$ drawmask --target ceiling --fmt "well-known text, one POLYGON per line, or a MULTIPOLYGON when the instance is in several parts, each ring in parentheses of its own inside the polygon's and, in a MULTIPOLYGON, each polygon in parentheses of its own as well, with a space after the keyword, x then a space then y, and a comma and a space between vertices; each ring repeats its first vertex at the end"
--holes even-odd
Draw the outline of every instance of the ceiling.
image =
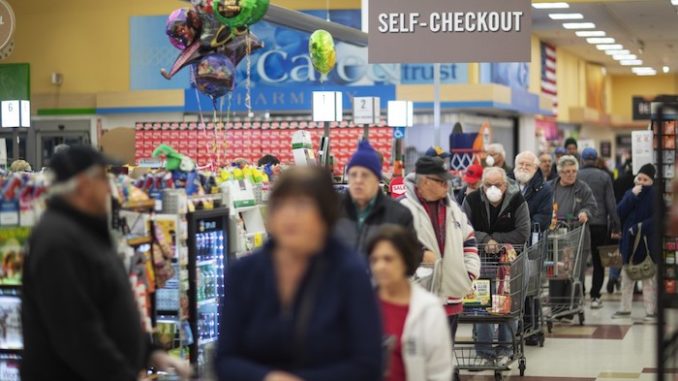
POLYGON ((631 67, 621 65, 595 46, 587 43, 586 38, 576 36, 575 30, 567 30, 561 25, 566 22, 594 22, 597 28, 585 30, 606 31, 606 37, 613 38, 626 49, 643 61, 642 67, 653 67, 660 74, 664 65, 670 67, 671 72, 678 72, 678 7, 672 5, 670 0, 615 0, 578 2, 574 0, 568 9, 553 9, 549 10, 533 9, 533 30, 542 40, 551 43, 591 62, 599 63, 607 68, 609 73, 620 74, 631 74, 631 67), (584 16, 583 20, 556 21, 549 18, 549 13, 580 13, 584 16))

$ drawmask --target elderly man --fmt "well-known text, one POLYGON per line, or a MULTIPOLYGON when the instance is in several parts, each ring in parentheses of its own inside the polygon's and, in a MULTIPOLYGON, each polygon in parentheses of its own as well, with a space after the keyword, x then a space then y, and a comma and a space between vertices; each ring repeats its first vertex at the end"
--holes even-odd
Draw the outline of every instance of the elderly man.
MULTIPOLYGON (((582 224, 588 223, 597 211, 597 207, 596 200, 589 186, 583 181, 578 179, 579 164, 577 159, 574 156, 568 155, 561 157, 557 164, 559 176, 550 182, 554 190, 553 208, 558 220, 570 223, 575 222, 582 224)), ((584 292, 584 266, 590 254, 590 232, 586 224, 586 229, 583 246, 584 250, 582 261, 582 266, 579 270, 583 294, 584 292)))
POLYGON ((369 143, 364 140, 359 143, 358 149, 347 164, 348 190, 342 201, 343 214, 337 224, 335 231, 336 237, 342 240, 346 245, 365 256, 365 247, 370 238, 382 224, 397 224, 409 229, 413 229, 413 219, 409 210, 384 194, 380 187, 381 171, 382 165, 379 156, 369 143))
POLYGON ((544 180, 547 181, 551 180, 553 176, 552 170, 553 160, 552 155, 547 152, 543 152, 539 154, 539 167, 542 173, 544 180))
POLYGON ((489 165, 495 167, 502 168, 508 174, 512 173, 512 169, 508 165, 506 161, 506 153, 503 145, 498 143, 493 143, 495 144, 490 144, 486 146, 486 151, 488 156, 492 157, 493 161, 493 165, 489 165))
MULTIPOLYGON (((522 245, 526 244, 530 233, 530 218, 528 205, 517 187, 509 187, 507 174, 503 169, 495 167, 485 168, 480 189, 468 195, 463 204, 463 209, 474 227, 478 242, 486 245, 486 251, 490 252, 497 250, 497 244, 503 244, 522 245)), ((492 326, 488 324, 477 324, 476 329, 476 353, 491 365, 498 361, 499 366, 506 366, 512 357, 511 336, 511 330, 508 325, 503 324, 499 326, 498 338, 500 344, 494 349, 491 344, 494 333, 492 326)))
POLYGON ((449 181, 451 177, 445 168, 443 160, 437 157, 422 157, 416 163, 415 173, 406 177, 407 196, 400 201, 408 208, 414 217, 416 232, 419 240, 425 248, 424 263, 431 264, 442 259, 442 279, 439 290, 432 290, 446 300, 446 311, 448 315, 453 339, 456 333, 458 315, 463 311, 461 300, 472 290, 472 281, 478 277, 480 269, 480 260, 478 254, 474 230, 456 202, 449 197, 449 181))
POLYGON ((107 223, 107 207, 110 203, 110 189, 106 169, 112 162, 90 146, 71 146, 58 151, 49 162, 55 178, 47 210, 35 227, 29 240, 29 250, 24 267, 22 297, 22 323, 25 348, 22 354, 21 379, 25 381, 60 380, 78 381, 90 380, 133 381, 151 364, 162 371, 173 367, 185 378, 191 374, 187 364, 161 351, 154 351, 147 334, 143 332, 138 306, 129 282, 129 277, 116 251, 107 223))
POLYGON ((542 172, 539 168, 539 160, 533 152, 525 151, 516 156, 515 162, 514 177, 524 198, 528 204, 532 226, 534 226, 540 231, 546 230, 550 224, 552 216, 552 187, 544 181, 542 172))
POLYGON ((591 308, 595 309, 602 308, 601 295, 601 289, 604 281, 605 269, 602 265, 598 251, 598 247, 608 244, 611 232, 613 238, 620 239, 620 221, 617 211, 612 180, 608 173, 596 166, 598 155, 597 151, 593 148, 588 147, 583 150, 581 156, 583 166, 578 175, 578 179, 587 184, 591 189, 597 205, 597 210, 591 217, 589 227, 591 235, 590 248, 592 254, 593 272, 591 293, 591 308))

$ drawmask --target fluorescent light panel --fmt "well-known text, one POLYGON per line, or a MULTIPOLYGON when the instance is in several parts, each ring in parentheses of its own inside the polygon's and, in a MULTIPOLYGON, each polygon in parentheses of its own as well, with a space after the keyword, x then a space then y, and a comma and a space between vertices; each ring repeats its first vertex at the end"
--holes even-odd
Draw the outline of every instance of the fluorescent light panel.
POLYGON ((656 71, 654 68, 650 67, 635 67, 631 69, 634 72, 640 72, 647 71, 651 72, 652 71, 656 71))
POLYGON ((605 53, 612 56, 615 55, 621 55, 630 54, 630 51, 628 50, 606 50, 605 53))
POLYGON ((623 45, 619 44, 604 44, 602 45, 597 45, 597 49, 600 50, 606 50, 604 51, 611 50, 619 50, 623 49, 623 45))
POLYGON ((671 0, 671 4, 674 5, 678 6, 678 0, 671 0))
POLYGON ((587 42, 590 44, 613 44, 616 42, 614 38, 608 37, 595 37, 591 38, 587 38, 587 42))
MULTIPOLYGON (((668 66, 663 66, 662 70, 664 74, 665 73, 669 73, 670 69, 670 67, 668 66)), ((677 1, 678 1, 678 0, 675 0, 677 1)))
POLYGON ((644 61, 640 60, 636 59, 637 60, 624 60, 620 61, 620 64, 624 66, 633 66, 642 65, 644 61))
POLYGON ((565 2, 556 2, 554 3, 536 3, 532 4, 533 8, 538 9, 564 9, 569 8, 569 4, 565 2))
POLYGON ((577 31, 576 34, 579 37, 602 37, 606 36, 606 32, 602 31, 577 31))
POLYGON ((549 17, 553 20, 580 20, 584 18, 584 16, 580 13, 555 13, 553 14, 549 14, 549 17))
POLYGON ((638 76, 655 76, 657 74, 656 71, 654 72, 646 72, 634 73, 638 76))
POLYGON ((614 55, 612 56, 614 60, 619 60, 617 61, 626 60, 636 60, 637 58, 637 56, 633 54, 622 54, 620 55, 614 55))
POLYGON ((584 23, 564 23, 563 26, 566 29, 595 29, 595 27, 596 27, 594 23, 586 22, 582 22, 584 23))

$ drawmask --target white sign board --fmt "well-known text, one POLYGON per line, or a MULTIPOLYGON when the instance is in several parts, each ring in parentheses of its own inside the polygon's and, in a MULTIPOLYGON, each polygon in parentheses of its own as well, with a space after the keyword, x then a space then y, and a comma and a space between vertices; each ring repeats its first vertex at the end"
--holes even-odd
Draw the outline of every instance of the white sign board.
POLYGON ((653 131, 632 131, 632 152, 633 172, 634 174, 638 173, 641 167, 646 164, 653 162, 653 131))
POLYGON ((0 104, 1 121, 3 129, 4 128, 20 127, 20 101, 2 101, 0 104))
POLYGON ((355 97, 353 100, 353 115, 355 124, 378 124, 380 121, 380 97, 355 97))
POLYGON ((0 141, 0 165, 3 166, 7 167, 8 163, 7 152, 6 138, 1 138, 0 141))
POLYGON ((389 101, 388 104, 388 123, 387 123, 389 127, 413 127, 413 102, 409 101, 389 101))
POLYGON ((343 97, 341 92, 319 91, 317 92, 313 92, 313 122, 337 122, 342 120, 343 114, 343 97))
POLYGON ((30 107, 30 101, 22 100, 21 102, 20 100, 21 110, 21 127, 30 127, 30 120, 31 116, 30 107))

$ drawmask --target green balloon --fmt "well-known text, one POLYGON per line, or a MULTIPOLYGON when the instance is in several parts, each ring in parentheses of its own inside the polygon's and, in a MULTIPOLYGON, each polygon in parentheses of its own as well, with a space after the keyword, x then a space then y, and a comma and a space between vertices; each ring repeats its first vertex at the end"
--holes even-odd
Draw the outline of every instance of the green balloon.
POLYGON ((312 63, 316 70, 325 76, 334 68, 336 61, 336 54, 333 37, 330 33, 324 30, 316 30, 311 36, 309 40, 309 53, 312 63))
POLYGON ((235 15, 231 17, 227 17, 218 11, 223 0, 213 0, 213 11, 216 19, 223 24, 233 28, 246 27, 254 24, 262 19, 265 15, 269 6, 270 0, 239 0, 238 5, 240 7, 240 11, 235 15))

